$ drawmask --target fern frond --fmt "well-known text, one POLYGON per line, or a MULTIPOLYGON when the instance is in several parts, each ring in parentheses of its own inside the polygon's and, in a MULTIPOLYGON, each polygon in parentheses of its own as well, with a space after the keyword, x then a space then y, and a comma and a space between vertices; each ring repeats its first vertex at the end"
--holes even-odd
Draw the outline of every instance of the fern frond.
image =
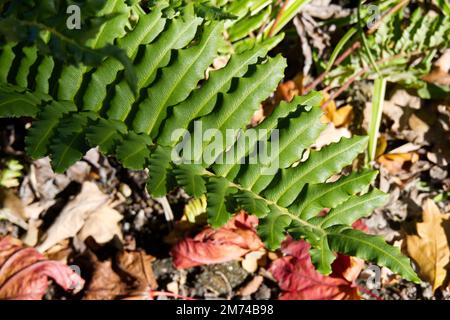
MULTIPOLYGON (((412 280, 417 280, 406 258, 383 242, 353 231, 350 226, 354 220, 366 216, 385 200, 385 195, 376 189, 366 193, 376 174, 370 170, 343 176, 342 172, 366 148, 367 138, 355 136, 313 151, 314 142, 325 127, 321 122, 320 93, 314 92, 281 104, 254 129, 268 133, 241 145, 250 131, 246 127, 252 115, 273 92, 284 75, 285 61, 281 56, 267 57, 267 53, 281 38, 272 38, 258 43, 248 50, 232 56, 224 68, 206 73, 218 53, 222 42, 223 22, 206 21, 195 14, 195 7, 189 5, 169 16, 162 5, 147 14, 138 10, 138 21, 129 26, 130 30, 124 32, 123 23, 103 29, 102 39, 114 39, 126 52, 136 71, 136 92, 128 83, 123 66, 110 56, 97 67, 68 67, 12 43, 3 46, 0 56, 0 65, 7 65, 12 60, 23 66, 18 77, 11 75, 11 70, 0 70, 1 98, 0 116, 31 116, 35 118, 26 140, 28 154, 35 158, 50 156, 55 170, 61 172, 80 159, 89 148, 98 147, 102 152, 116 157, 124 167, 134 170, 148 169, 149 177, 146 189, 155 197, 163 197, 178 185, 195 198, 206 194, 208 222, 214 227, 223 226, 237 210, 245 210, 261 218, 258 231, 269 249, 277 249, 288 233, 311 243, 311 259, 321 273, 329 274, 335 252, 354 254, 386 266, 412 280), (227 130, 236 129, 240 134, 232 134, 227 141, 216 141, 214 135, 189 147, 189 138, 196 135, 197 121, 201 124, 200 133, 203 139, 210 128, 227 138, 227 130), (267 163, 251 163, 247 161, 261 144, 275 154, 267 157, 267 163), (14 111, 11 106, 15 96, 23 100, 22 106, 14 111), (279 144, 271 140, 272 134, 279 134, 279 144), (331 209, 327 216, 318 216, 323 209, 331 209), (228 156, 232 159, 231 163, 219 161, 228 156), (267 175, 266 167, 273 167, 275 171, 267 175), (67 89, 61 86, 68 81, 67 89)), ((267 6, 265 1, 244 1, 248 4, 242 12, 235 7, 237 17, 250 11, 255 15, 267 6)), ((111 12, 128 12, 121 2, 111 1, 111 12)))

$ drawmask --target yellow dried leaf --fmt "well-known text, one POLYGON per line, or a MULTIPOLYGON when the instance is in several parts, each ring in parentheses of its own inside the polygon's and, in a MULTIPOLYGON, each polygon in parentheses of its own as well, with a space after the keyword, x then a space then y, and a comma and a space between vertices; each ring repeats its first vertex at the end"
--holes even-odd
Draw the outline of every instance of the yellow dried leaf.
MULTIPOLYGON (((344 127, 348 127, 351 122, 353 118, 353 107, 350 105, 346 105, 338 109, 333 99, 324 106, 324 115, 322 118, 322 123, 327 123, 332 122, 336 128, 344 127)), ((329 98, 329 94, 323 93, 323 99, 321 103, 323 105, 329 98)))
POLYGON ((411 258, 413 258, 419 267, 420 271, 419 273, 423 279, 431 283, 433 292, 439 287, 444 284, 447 276, 447 267, 450 261, 450 250, 448 240, 448 235, 450 228, 449 214, 441 214, 440 210, 432 200, 428 199, 423 207, 423 222, 417 224, 417 231, 418 235, 411 235, 406 237, 407 250, 411 258))
POLYGON ((408 153, 390 153, 382 155, 376 159, 378 163, 379 163, 392 174, 395 174, 402 170, 405 164, 409 162, 413 164, 419 160, 418 154, 414 152, 408 153))

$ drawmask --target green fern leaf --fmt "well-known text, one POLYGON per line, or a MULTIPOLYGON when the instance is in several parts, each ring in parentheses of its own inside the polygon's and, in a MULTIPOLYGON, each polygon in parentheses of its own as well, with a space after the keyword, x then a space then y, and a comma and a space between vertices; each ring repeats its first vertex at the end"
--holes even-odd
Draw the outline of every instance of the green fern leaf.
POLYGON ((180 186, 191 196, 195 198, 199 198, 206 193, 206 185, 205 181, 202 176, 206 172, 202 167, 198 165, 194 165, 180 164, 174 170, 174 174, 177 181, 180 186))
POLYGON ((147 191, 155 197, 162 197, 166 195, 168 191, 168 170, 171 166, 170 159, 170 151, 168 148, 157 146, 150 156, 148 168, 149 170, 149 178, 147 184, 147 191))
POLYGON ((128 134, 119 145, 116 150, 118 159, 120 160, 124 167, 135 170, 139 170, 143 169, 147 162, 150 157, 150 151, 149 147, 152 142, 148 136, 144 135, 140 135, 133 132, 129 132, 128 134))
POLYGON ((34 117, 39 111, 44 97, 36 94, 33 94, 17 87, 8 86, 4 85, 0 85, 0 118, 9 117, 34 117))
POLYGON ((321 227, 326 228, 339 224, 351 225, 360 218, 367 217, 375 208, 380 207, 387 202, 388 195, 376 189, 362 196, 354 196, 345 202, 330 211, 327 215, 316 220, 321 227))
POLYGON ((89 148, 85 139, 85 129, 87 126, 89 120, 95 120, 96 115, 91 113, 81 113, 77 114, 70 114, 66 117, 62 119, 51 142, 50 149, 52 156, 52 166, 56 173, 62 173, 77 161, 80 160, 89 148))
POLYGON ((274 250, 280 247, 282 242, 286 236, 285 231, 290 224, 292 219, 277 207, 273 205, 269 207, 270 213, 264 218, 260 220, 258 227, 258 232, 263 240, 265 244, 270 250, 274 250))
POLYGON ((225 203, 226 197, 231 191, 229 181, 221 177, 210 177, 207 186, 207 211, 208 221, 212 227, 217 228, 222 226, 230 219, 231 215, 228 211, 225 203))
POLYGON ((338 143, 334 143, 323 148, 319 151, 313 151, 307 160, 294 168, 283 169, 280 181, 275 185, 263 193, 267 198, 276 202, 283 206, 288 206, 294 201, 306 183, 316 183, 323 182, 332 175, 337 173, 345 166, 349 165, 357 155, 365 149, 368 139, 365 137, 356 136, 349 139, 344 138, 338 143))
POLYGON ((379 265, 388 267, 392 271, 400 274, 406 279, 417 283, 421 282, 411 266, 408 258, 404 256, 400 253, 399 249, 389 245, 379 236, 368 235, 358 230, 352 229, 347 226, 338 225, 327 229, 328 238, 329 244, 331 249, 341 253, 362 258, 367 261, 370 261, 379 265))
POLYGON ((127 135, 127 127, 121 122, 113 120, 100 119, 97 123, 92 125, 87 128, 86 133, 86 138, 91 146, 99 146, 101 152, 105 154, 113 154, 117 145, 122 141, 123 135, 127 135))
POLYGON ((58 102, 54 101, 46 106, 38 116, 35 122, 33 123, 25 140, 26 148, 27 153, 34 159, 38 159, 46 156, 50 154, 49 146, 55 130, 59 125, 61 119, 66 112, 76 111, 76 107, 73 103, 67 102, 58 102))
POLYGON ((266 217, 270 210, 267 204, 264 200, 255 197, 253 193, 245 190, 239 190, 234 196, 238 204, 241 209, 246 211, 251 214, 253 214, 260 218, 266 217))
POLYGON ((377 175, 377 171, 366 170, 359 173, 353 173, 348 176, 340 178, 338 181, 331 183, 325 183, 312 185, 308 185, 303 191, 301 195, 290 208, 290 210, 299 214, 300 218, 307 220, 311 218, 324 208, 333 208, 345 201, 351 196, 364 190, 367 186, 371 184, 377 175))

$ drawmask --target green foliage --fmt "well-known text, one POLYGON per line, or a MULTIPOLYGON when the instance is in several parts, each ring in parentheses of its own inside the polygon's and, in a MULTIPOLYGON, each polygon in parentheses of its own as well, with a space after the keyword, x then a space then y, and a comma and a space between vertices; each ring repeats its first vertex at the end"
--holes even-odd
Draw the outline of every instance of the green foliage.
MULTIPOLYGON (((450 39, 450 17, 445 14, 437 14, 433 12, 427 12, 419 7, 410 13, 405 9, 383 19, 375 32, 369 35, 359 32, 363 47, 358 55, 353 55, 330 72, 327 81, 334 85, 340 85, 364 68, 369 70, 363 77, 371 79, 382 77, 387 81, 398 83, 408 88, 415 89, 420 97, 427 99, 444 97, 450 92, 450 87, 426 82, 421 78, 431 71, 433 61, 441 51, 449 47, 450 39)), ((328 66, 329 68, 336 57, 336 53, 340 50, 346 42, 351 45, 348 41, 359 27, 355 26, 349 30, 337 47, 328 66)), ((362 32, 362 25, 372 19, 362 7, 360 26, 362 32)), ((359 24, 354 15, 349 22, 359 24)), ((395 4, 391 2, 391 6, 395 4)))
MULTIPOLYGON (((15 43, 20 43, 20 47, 16 46, 16 50, 23 49, 28 59, 22 61, 17 77, 19 83, 25 81, 24 77, 29 68, 36 60, 39 54, 52 56, 45 58, 44 70, 53 64, 53 58, 74 65, 83 64, 89 66, 99 65, 107 57, 113 57, 126 67, 128 79, 132 85, 134 78, 132 64, 125 52, 113 44, 114 38, 125 35, 125 27, 129 26, 132 8, 123 1, 115 0, 110 1, 100 0, 77 2, 68 0, 34 1, 5 0, 0 2, 0 44, 15 43), (68 28, 67 21, 70 15, 67 11, 70 5, 76 5, 80 10, 80 28, 68 28)), ((6 68, 7 65, 0 62, 1 68, 6 68)), ((73 69, 68 66, 69 73, 73 74, 73 69)), ((6 46, 7 50, 11 49, 6 46)))
POLYGON ((356 136, 313 151, 312 145, 325 127, 320 122, 320 94, 315 92, 282 104, 256 128, 271 131, 279 130, 281 151, 265 164, 236 161, 230 164, 218 161, 235 149, 234 160, 248 160, 257 144, 265 143, 269 150, 272 146, 269 136, 259 138, 243 148, 239 148, 239 140, 245 138, 246 128, 254 112, 272 93, 284 75, 285 61, 281 56, 267 57, 267 52, 277 40, 272 38, 256 44, 250 49, 234 55, 223 69, 206 72, 219 52, 223 22, 208 21, 196 15, 193 6, 188 6, 170 17, 164 17, 159 7, 148 14, 141 12, 133 29, 116 39, 117 43, 123 43, 136 69, 138 94, 134 95, 120 67, 109 57, 97 67, 89 70, 82 68, 71 69, 80 81, 79 85, 70 84, 70 93, 62 86, 64 73, 53 75, 59 64, 47 64, 38 51, 36 61, 30 66, 27 53, 21 50, 2 50, 0 61, 5 61, 13 53, 15 61, 29 65, 19 89, 12 89, 11 85, 18 85, 10 69, 1 81, 2 92, 26 95, 25 102, 17 105, 22 110, 16 114, 36 116, 26 141, 28 154, 36 158, 50 155, 55 171, 62 172, 81 157, 91 147, 100 146, 101 151, 115 156, 128 169, 149 169, 148 191, 155 197, 162 197, 176 186, 182 186, 191 196, 200 197, 206 192, 208 221, 214 228, 224 225, 237 210, 243 209, 260 217, 259 232, 269 249, 276 249, 288 233, 312 243, 311 256, 319 271, 329 274, 335 251, 354 254, 389 267, 410 280, 418 281, 406 258, 378 238, 371 242, 369 236, 354 232, 350 225, 360 217, 366 216, 387 197, 376 189, 367 190, 377 173, 371 171, 356 172, 346 176, 341 173, 367 145, 367 138, 356 136), (223 133, 228 129, 240 129, 242 134, 225 143, 209 140, 192 146, 192 160, 201 160, 215 147, 214 164, 202 161, 192 164, 184 153, 174 158, 180 139, 186 142, 186 132, 193 134, 196 121, 201 121, 204 130, 216 129, 223 133), (322 217, 319 212, 331 207, 330 217, 322 217), (276 171, 269 174, 264 170, 275 164, 276 171), (99 98, 89 90, 92 85, 99 94, 99 98), (41 76, 44 69, 52 76, 41 76), (62 97, 74 97, 66 102, 62 97), (346 245, 338 244, 341 237, 346 245))
POLYGON ((270 37, 277 35, 289 21, 293 19, 300 10, 302 6, 311 0, 300 0, 288 1, 285 8, 279 1, 273 0, 165 0, 159 1, 149 1, 150 8, 158 8, 162 9, 166 17, 173 17, 179 9, 188 4, 193 4, 196 14, 208 20, 226 20, 227 37, 231 45, 221 47, 221 51, 226 53, 231 52, 242 52, 254 46, 254 44, 270 37))

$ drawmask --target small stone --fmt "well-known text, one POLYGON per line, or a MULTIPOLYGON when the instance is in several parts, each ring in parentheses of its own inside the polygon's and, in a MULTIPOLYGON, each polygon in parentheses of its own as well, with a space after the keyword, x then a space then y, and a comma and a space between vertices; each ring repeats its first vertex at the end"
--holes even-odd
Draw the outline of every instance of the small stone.
POLYGON ((430 170, 430 175, 433 179, 440 180, 444 180, 447 176, 448 172, 440 167, 438 166, 433 166, 430 170))
POLYGON ((125 183, 121 183, 119 187, 119 190, 122 195, 127 198, 129 198, 131 196, 132 192, 131 188, 126 184, 125 183))

